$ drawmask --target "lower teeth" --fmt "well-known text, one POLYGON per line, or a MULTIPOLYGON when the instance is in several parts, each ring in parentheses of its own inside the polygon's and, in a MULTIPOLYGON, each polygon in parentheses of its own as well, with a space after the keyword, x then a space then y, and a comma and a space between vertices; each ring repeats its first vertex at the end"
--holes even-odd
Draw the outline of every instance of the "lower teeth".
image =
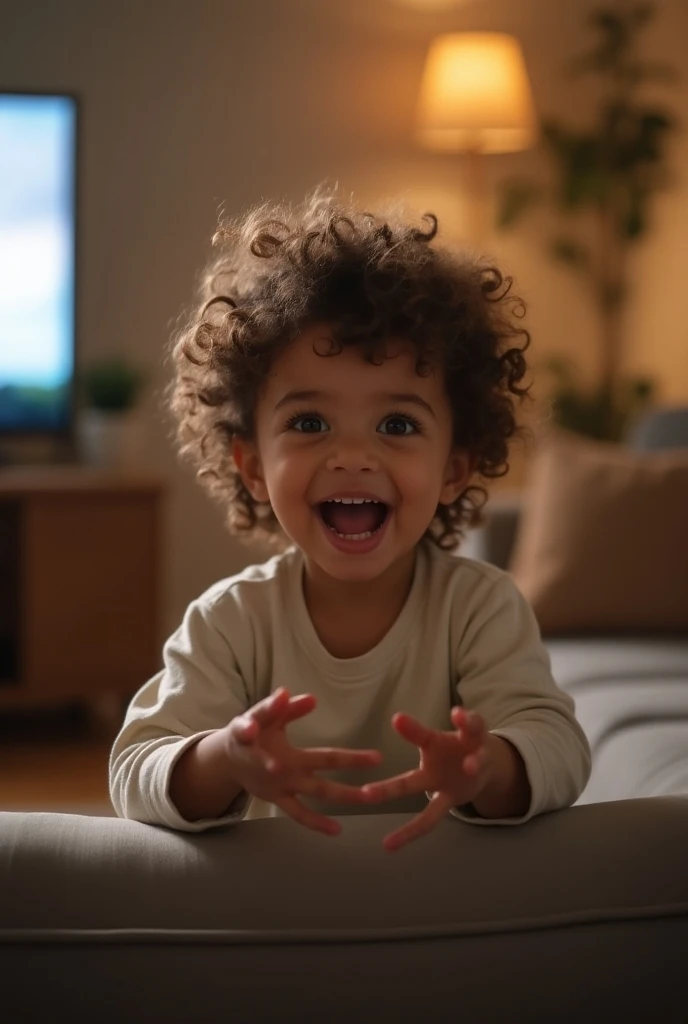
POLYGON ((373 536, 374 531, 369 531, 357 534, 342 534, 334 528, 328 525, 328 529, 329 529, 342 539, 353 540, 357 540, 366 539, 373 536))

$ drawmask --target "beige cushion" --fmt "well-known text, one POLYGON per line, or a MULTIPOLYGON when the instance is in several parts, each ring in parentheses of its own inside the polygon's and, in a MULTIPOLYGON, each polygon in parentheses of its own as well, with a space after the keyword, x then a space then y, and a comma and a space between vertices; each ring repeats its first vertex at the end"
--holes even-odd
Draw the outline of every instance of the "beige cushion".
POLYGON ((594 442, 554 429, 542 440, 535 455, 510 569, 516 582, 533 607, 544 635, 581 632, 688 631, 688 448, 652 454, 636 452, 617 445, 594 442))
POLYGON ((480 828, 446 817, 429 834, 393 856, 381 849, 383 836, 410 819, 403 813, 341 816, 341 836, 330 839, 285 819, 261 819, 193 835, 131 821, 45 813, 0 813, 0 953, 3 1018, 12 1024, 44 1024, 53 1019, 92 1024, 179 1024, 227 1021, 255 1024, 447 1021, 487 1024, 585 1024, 589 1021, 686 1022, 686 950, 688 946, 688 801, 682 798, 657 798, 598 804, 544 814, 517 827, 480 828))

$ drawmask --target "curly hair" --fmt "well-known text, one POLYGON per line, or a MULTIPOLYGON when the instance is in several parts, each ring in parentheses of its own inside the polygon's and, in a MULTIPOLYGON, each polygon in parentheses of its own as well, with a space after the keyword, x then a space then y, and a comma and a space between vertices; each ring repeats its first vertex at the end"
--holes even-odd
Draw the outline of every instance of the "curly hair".
MULTIPOLYGON (((390 337, 401 337, 414 344, 417 374, 424 375, 440 364, 453 414, 453 442, 475 458, 476 476, 488 481, 508 472, 509 441, 518 432, 516 404, 528 394, 529 386, 523 386, 530 335, 519 323, 525 312, 523 300, 511 294, 512 279, 503 275, 497 267, 467 252, 455 253, 432 244, 437 234, 437 217, 427 213, 422 219, 425 229, 408 224, 394 212, 384 218, 343 203, 333 193, 316 191, 299 206, 262 204, 236 222, 221 218, 212 244, 220 250, 201 275, 198 301, 183 327, 172 339, 174 378, 166 392, 182 455, 196 463, 198 480, 225 506, 229 532, 246 538, 258 534, 281 545, 285 537, 269 502, 259 503, 249 493, 231 456, 232 438, 254 440, 256 402, 275 358, 308 325, 326 322, 333 335, 332 356, 346 345, 358 345, 365 360, 379 366, 390 337)), ((472 484, 450 505, 439 505, 425 535, 443 549, 454 549, 469 524, 479 522, 487 493, 483 484, 472 484)))

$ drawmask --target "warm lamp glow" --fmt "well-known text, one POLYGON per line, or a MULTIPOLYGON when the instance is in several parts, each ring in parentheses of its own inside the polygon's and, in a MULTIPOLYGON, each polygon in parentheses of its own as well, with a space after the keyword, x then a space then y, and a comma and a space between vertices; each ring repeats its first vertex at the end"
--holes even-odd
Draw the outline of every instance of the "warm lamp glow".
POLYGON ((418 107, 418 139, 428 148, 446 151, 470 151, 490 153, 515 151, 528 148, 535 140, 535 120, 530 87, 520 46, 513 37, 500 33, 474 33, 462 32, 442 35, 435 39, 429 50, 422 81, 418 107))

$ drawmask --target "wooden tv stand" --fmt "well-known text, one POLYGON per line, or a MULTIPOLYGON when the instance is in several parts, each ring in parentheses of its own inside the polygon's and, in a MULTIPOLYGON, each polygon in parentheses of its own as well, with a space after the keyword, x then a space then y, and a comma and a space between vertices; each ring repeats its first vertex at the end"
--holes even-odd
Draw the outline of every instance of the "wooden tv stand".
POLYGON ((0 709, 83 700, 95 703, 107 695, 128 698, 162 665, 159 626, 160 523, 162 482, 153 478, 56 465, 48 468, 0 467, 0 709))

